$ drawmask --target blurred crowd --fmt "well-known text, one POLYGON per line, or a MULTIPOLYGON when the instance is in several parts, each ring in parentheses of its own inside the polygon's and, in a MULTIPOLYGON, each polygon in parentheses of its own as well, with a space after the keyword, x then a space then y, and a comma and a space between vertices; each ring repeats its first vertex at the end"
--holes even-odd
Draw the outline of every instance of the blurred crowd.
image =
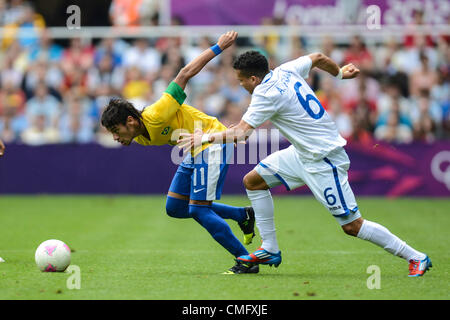
MULTIPOLYGON (((29 4, 20 0, 0 1, 0 24, 8 31, 0 42, 0 138, 7 143, 21 143, 35 145, 54 143, 98 143, 109 146, 115 143, 99 122, 102 110, 111 98, 119 96, 131 101, 138 109, 142 109, 158 99, 182 67, 214 43, 215 39, 206 37, 186 39, 180 37, 130 40, 107 38, 97 41, 76 38, 63 41, 54 41, 45 28, 45 21, 29 4)), ((308 81, 324 107, 334 118, 340 132, 347 140, 373 144, 374 140, 396 143, 409 143, 413 141, 431 142, 450 138, 449 38, 417 35, 412 27, 410 33, 402 39, 388 38, 383 43, 367 46, 363 37, 354 35, 346 45, 336 45, 331 35, 322 39, 319 44, 309 44, 307 37, 286 38, 276 34, 240 39, 239 44, 211 61, 204 70, 190 81, 186 89, 187 103, 217 118, 227 126, 239 122, 250 101, 250 96, 240 85, 231 66, 234 58, 245 49, 261 50, 269 59, 271 68, 302 55, 320 50, 340 65, 354 63, 362 72, 356 80, 340 81, 317 69, 312 70, 308 81)), ((263 24, 280 24, 279 20, 267 19, 263 24)), ((113 15, 117 8, 111 8, 111 21, 119 19, 113 15)), ((421 15, 418 11, 415 23, 420 24, 421 15)), ((171 24, 181 24, 182 20, 174 18, 171 24)))

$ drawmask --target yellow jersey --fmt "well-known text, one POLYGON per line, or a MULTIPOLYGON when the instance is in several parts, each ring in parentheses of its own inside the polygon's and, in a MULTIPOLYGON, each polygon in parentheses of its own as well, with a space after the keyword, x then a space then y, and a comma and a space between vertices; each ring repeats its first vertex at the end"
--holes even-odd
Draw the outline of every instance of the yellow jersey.
MULTIPOLYGON (((186 132, 193 133, 197 127, 206 133, 220 132, 226 130, 226 127, 221 123, 215 117, 209 116, 193 107, 183 103, 186 97, 186 95, 181 87, 173 81, 159 100, 151 105, 146 107, 141 114, 143 122, 150 136, 150 140, 141 135, 133 139, 138 143, 145 146, 154 145, 176 145, 178 139, 181 132, 186 132)), ((201 151, 207 148, 210 144, 202 145, 201 151)), ((199 153, 196 150, 195 154, 199 153)))

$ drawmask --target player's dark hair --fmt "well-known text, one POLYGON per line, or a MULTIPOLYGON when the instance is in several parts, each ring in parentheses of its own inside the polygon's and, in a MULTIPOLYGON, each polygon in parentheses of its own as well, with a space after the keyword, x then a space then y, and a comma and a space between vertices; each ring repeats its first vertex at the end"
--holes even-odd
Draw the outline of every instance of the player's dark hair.
POLYGON ((258 77, 262 79, 269 71, 269 66, 266 57, 257 51, 247 51, 237 57, 233 64, 233 68, 240 71, 243 75, 247 77, 254 76, 258 77))
POLYGON ((120 98, 112 98, 109 102, 102 114, 101 121, 102 126, 108 129, 119 124, 125 125, 127 119, 129 115, 141 122, 141 112, 134 107, 132 103, 120 98))

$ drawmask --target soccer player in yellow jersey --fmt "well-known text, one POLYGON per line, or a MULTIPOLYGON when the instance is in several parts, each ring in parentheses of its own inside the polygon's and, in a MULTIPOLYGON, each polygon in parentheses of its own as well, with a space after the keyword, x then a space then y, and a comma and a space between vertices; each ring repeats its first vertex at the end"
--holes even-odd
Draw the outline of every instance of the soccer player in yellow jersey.
MULTIPOLYGON (((203 145, 200 149, 188 154, 179 166, 170 186, 166 203, 166 211, 169 216, 177 218, 193 218, 207 230, 218 243, 236 257, 248 254, 245 248, 234 235, 224 219, 232 219, 238 222, 244 234, 244 243, 249 244, 254 236, 254 213, 252 208, 239 208, 212 202, 220 198, 223 184, 228 167, 227 161, 233 155, 234 143, 218 145, 203 145)), ((112 99, 109 103, 102 115, 101 123, 112 134, 114 139, 124 145, 128 146, 134 141, 144 146, 155 145, 176 145, 181 130, 193 133, 195 128, 201 128, 206 132, 214 133, 223 131, 227 128, 215 118, 207 115, 191 106, 184 104, 186 96, 184 89, 189 79, 196 75, 209 61, 233 44, 237 36, 236 32, 230 31, 220 36, 216 45, 206 50, 184 67, 180 71, 159 100, 147 107, 141 112, 134 108, 130 102, 122 99, 112 99)), ((258 273, 259 267, 236 261, 236 264, 225 273, 231 274, 248 273, 258 273)))

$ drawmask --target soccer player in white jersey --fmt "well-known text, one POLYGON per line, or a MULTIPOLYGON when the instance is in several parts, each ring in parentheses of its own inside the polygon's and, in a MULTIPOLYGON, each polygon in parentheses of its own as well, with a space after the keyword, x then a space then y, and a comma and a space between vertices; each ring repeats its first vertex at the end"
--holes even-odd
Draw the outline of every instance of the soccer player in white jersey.
POLYGON ((255 51, 248 51, 238 57, 233 66, 240 83, 252 96, 251 103, 239 124, 223 132, 204 134, 200 129, 191 134, 183 134, 178 144, 185 149, 201 144, 210 143, 223 143, 223 141, 242 141, 249 137, 253 130, 268 120, 292 143, 288 148, 275 152, 263 160, 250 172, 243 179, 249 199, 255 212, 256 224, 262 239, 262 245, 254 253, 236 258, 242 262, 258 264, 266 264, 278 266, 281 262, 281 252, 278 246, 275 230, 273 201, 269 189, 282 184, 289 190, 308 185, 317 200, 324 205, 341 226, 345 233, 371 242, 383 248, 390 253, 403 258, 409 262, 409 276, 422 276, 431 266, 431 262, 427 255, 414 249, 381 225, 362 218, 348 180, 349 159, 344 149, 346 142, 340 135, 335 124, 305 80, 312 68, 319 68, 340 79, 353 79, 360 73, 352 63, 341 68, 328 57, 320 53, 306 55, 282 65, 270 72, 266 57, 255 51))

